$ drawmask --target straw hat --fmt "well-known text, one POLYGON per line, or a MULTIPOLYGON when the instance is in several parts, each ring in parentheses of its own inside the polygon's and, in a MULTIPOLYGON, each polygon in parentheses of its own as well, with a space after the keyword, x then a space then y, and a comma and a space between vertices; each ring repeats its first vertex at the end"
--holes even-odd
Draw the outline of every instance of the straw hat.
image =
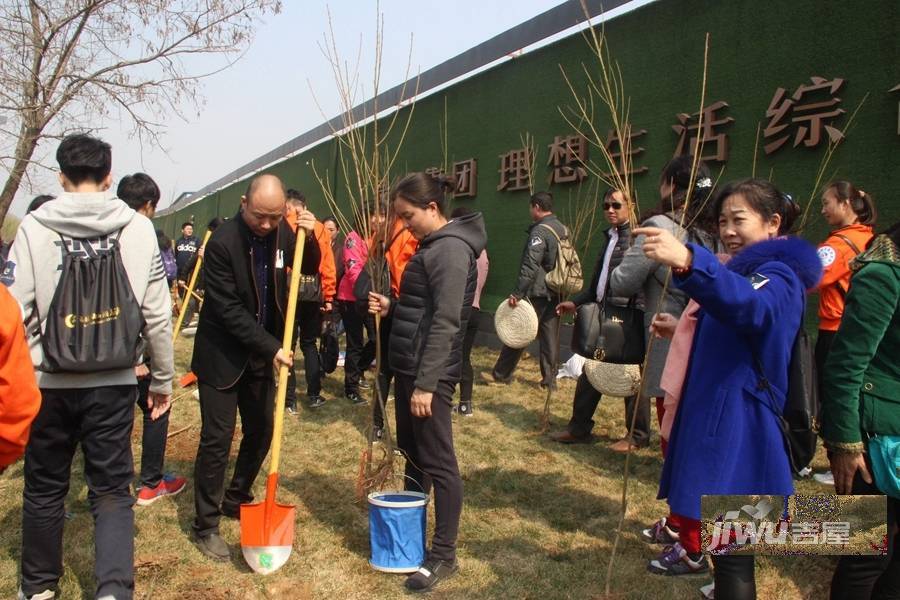
POLYGON ((584 372, 591 385, 601 394, 616 397, 627 397, 636 394, 639 390, 641 382, 640 366, 636 364, 615 364, 592 360, 586 360, 584 366, 584 372))
POLYGON ((530 302, 522 298, 515 307, 511 307, 506 300, 502 301, 495 312, 494 323, 496 332, 500 340, 507 346, 514 349, 523 349, 537 337, 538 329, 538 317, 530 302))

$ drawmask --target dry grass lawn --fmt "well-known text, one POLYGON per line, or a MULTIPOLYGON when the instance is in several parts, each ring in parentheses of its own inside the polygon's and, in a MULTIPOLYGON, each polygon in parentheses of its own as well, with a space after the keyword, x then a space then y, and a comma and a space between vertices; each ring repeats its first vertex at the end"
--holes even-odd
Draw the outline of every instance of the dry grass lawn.
MULTIPOLYGON (((538 390, 538 363, 529 357, 521 362, 515 382, 506 388, 476 386, 475 416, 455 419, 455 440, 465 486, 459 550, 462 572, 431 595, 440 598, 602 598, 613 535, 618 518, 624 458, 605 447, 624 432, 623 404, 617 399, 605 399, 595 418, 598 443, 563 447, 537 432, 545 395, 538 390)), ((363 448, 369 410, 342 399, 341 369, 326 379, 324 393, 329 402, 320 409, 287 416, 279 501, 297 505, 297 524, 293 556, 279 572, 266 577, 251 572, 240 555, 238 522, 223 519, 222 534, 234 549, 231 563, 216 563, 202 556, 188 540, 193 510, 193 489, 146 507, 136 507, 136 597, 160 600, 180 598, 227 599, 288 598, 403 598, 402 576, 378 573, 369 567, 367 509, 355 501, 354 491, 359 455, 363 448)), ((616 598, 682 599, 699 597, 698 588, 709 581, 709 576, 668 578, 648 574, 644 566, 659 550, 638 540, 639 529, 665 513, 667 505, 655 499, 661 462, 657 440, 648 448, 634 454, 628 513, 611 586, 616 598)), ((81 468, 77 464, 66 508, 73 513, 65 529, 65 574, 60 584, 62 598, 93 598, 93 530, 81 468)), ((789 557, 757 560, 757 579, 760 599, 825 598, 833 564, 830 558, 789 557)), ((21 462, 0 478, 0 598, 14 597, 19 564, 22 472, 21 462)), ((191 477, 199 433, 199 405, 189 397, 175 404, 169 432, 190 428, 170 439, 166 469, 191 477)), ((568 420, 575 381, 563 379, 552 405, 553 428, 561 428, 568 420)), ((178 341, 178 373, 184 373, 190 350, 190 339, 178 341)), ((489 368, 494 354, 476 349, 476 370, 489 368)), ((139 458, 140 422, 135 420, 135 456, 139 458)), ((813 483, 802 483, 799 489, 808 492, 823 491, 813 483)), ((264 477, 256 485, 258 497, 263 496, 264 477)))

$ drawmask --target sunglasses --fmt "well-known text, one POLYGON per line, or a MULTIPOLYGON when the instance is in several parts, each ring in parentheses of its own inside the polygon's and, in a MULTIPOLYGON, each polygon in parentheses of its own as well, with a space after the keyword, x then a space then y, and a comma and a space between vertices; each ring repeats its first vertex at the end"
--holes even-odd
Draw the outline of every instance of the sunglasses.
POLYGON ((604 203, 603 206, 604 210, 608 210, 611 208, 615 210, 620 210, 623 206, 624 205, 620 202, 614 202, 610 203, 604 203))

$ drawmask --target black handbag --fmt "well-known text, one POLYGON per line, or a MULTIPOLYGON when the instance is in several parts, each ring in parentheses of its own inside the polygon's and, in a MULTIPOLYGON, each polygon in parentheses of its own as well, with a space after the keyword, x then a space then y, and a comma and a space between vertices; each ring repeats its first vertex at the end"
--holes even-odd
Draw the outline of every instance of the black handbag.
POLYGON ((319 275, 309 275, 301 274, 298 296, 299 301, 304 302, 309 302, 322 303, 323 297, 321 287, 321 280, 319 275))
POLYGON ((625 306, 618 306, 608 303, 601 305, 596 302, 585 303, 577 307, 571 345, 572 351, 586 358, 616 364, 642 364, 645 354, 645 332, 643 311, 635 307, 634 298, 625 306))

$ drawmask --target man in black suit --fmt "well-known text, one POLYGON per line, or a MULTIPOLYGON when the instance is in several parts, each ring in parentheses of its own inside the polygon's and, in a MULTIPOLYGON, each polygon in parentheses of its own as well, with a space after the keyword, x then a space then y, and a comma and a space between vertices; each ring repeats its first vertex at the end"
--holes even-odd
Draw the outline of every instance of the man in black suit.
MULTIPOLYGON (((238 518, 240 504, 252 502, 251 488, 269 448, 272 436, 275 386, 273 368, 292 364, 293 356, 281 348, 285 323, 288 283, 287 271, 291 268, 296 238, 289 226, 282 222, 286 197, 283 183, 273 175, 260 175, 252 180, 241 202, 239 215, 218 227, 204 251, 205 299, 195 340, 191 369, 198 377, 202 427, 195 467, 195 519, 193 525, 195 540, 202 553, 216 560, 229 560, 229 548, 218 534, 220 515, 238 518), (238 410, 241 416, 243 434, 232 479, 227 491, 222 491, 238 410)), ((301 273, 312 275, 317 273, 320 255, 315 239, 307 234, 301 273)), ((297 224, 309 234, 316 220, 309 211, 301 211, 297 224)))

